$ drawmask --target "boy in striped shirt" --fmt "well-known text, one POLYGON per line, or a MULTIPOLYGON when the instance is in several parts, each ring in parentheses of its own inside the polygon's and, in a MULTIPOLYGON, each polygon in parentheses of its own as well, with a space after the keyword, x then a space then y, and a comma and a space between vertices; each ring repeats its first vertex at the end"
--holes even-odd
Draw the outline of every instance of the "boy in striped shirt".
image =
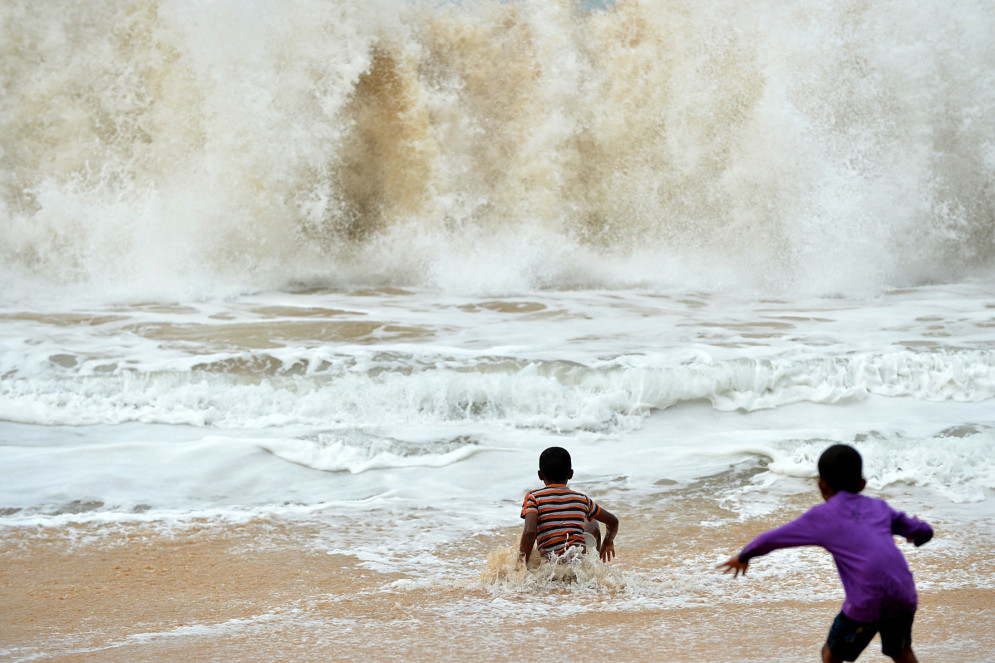
POLYGON ((528 492, 524 500, 521 515, 525 522, 520 544, 520 555, 528 563, 535 543, 545 559, 558 559, 586 552, 585 531, 594 535, 600 558, 606 563, 615 556, 614 541, 618 528, 618 518, 599 506, 586 495, 568 488, 566 484, 573 475, 570 455, 565 449, 558 447, 549 447, 540 454, 538 475, 546 487, 528 492), (598 522, 604 523, 607 529, 605 537, 601 538, 598 522))

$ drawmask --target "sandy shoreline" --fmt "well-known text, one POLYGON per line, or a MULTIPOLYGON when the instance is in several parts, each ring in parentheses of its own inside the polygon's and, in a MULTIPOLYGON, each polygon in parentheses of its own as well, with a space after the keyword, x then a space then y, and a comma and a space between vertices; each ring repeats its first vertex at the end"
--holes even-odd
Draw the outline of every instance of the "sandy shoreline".
MULTIPOLYGON (((839 601, 814 591, 812 601, 766 596, 762 578, 735 586, 738 596, 710 595, 707 587, 689 604, 668 606, 622 599, 626 592, 492 593, 481 582, 430 583, 371 570, 350 556, 329 553, 300 544, 314 538, 316 524, 259 522, 224 527, 208 523, 163 533, 147 525, 116 526, 112 532, 93 526, 54 531, 6 530, 0 551, 0 587, 2 591, 0 654, 2 660, 182 661, 319 660, 356 661, 519 660, 523 658, 554 660, 597 657, 626 661, 814 660, 839 601)), ((916 648, 922 661, 987 661, 995 644, 995 590, 984 588, 929 588, 921 589, 921 606, 915 628, 916 648)), ((672 564, 685 553, 672 542, 688 540, 688 536, 671 536, 663 558, 649 553, 664 537, 649 535, 628 548, 621 546, 617 572, 652 575, 654 564, 672 564)), ((467 555, 481 571, 488 553, 508 545, 517 530, 478 537, 450 555, 467 555)), ((743 539, 759 528, 754 522, 739 532, 717 531, 687 545, 727 548, 723 541, 743 539)), ((877 640, 863 659, 879 658, 877 640)), ((987 570, 989 560, 974 564, 987 570)))

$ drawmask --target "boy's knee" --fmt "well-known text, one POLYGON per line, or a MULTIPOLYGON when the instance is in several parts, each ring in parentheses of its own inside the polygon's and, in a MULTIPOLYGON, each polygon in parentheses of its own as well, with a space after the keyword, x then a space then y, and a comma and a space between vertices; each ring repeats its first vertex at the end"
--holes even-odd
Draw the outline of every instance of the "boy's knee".
POLYGON ((844 659, 839 658, 834 656, 829 647, 828 644, 824 644, 822 650, 822 663, 844 663, 844 659))

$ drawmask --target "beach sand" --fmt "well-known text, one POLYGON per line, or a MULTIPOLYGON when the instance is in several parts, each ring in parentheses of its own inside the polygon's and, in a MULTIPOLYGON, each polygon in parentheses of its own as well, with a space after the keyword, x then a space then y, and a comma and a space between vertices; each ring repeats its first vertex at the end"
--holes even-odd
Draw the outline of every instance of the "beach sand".
MULTIPOLYGON (((818 661, 818 651, 843 596, 830 563, 779 581, 801 593, 780 599, 762 572, 735 580, 708 569, 777 518, 771 517, 722 528, 692 527, 693 516, 666 526, 647 513, 628 518, 630 545, 623 529, 613 567, 616 577, 658 578, 665 595, 668 581, 688 600, 643 602, 630 589, 502 591, 487 566, 516 543, 518 528, 477 537, 439 555, 464 560, 467 572, 455 582, 414 580, 401 573, 381 573, 348 555, 329 553, 309 543, 327 535, 327 523, 260 520, 237 525, 203 522, 163 530, 148 524, 72 526, 56 530, 7 529, 0 552, 0 659, 68 661, 484 661, 601 659, 624 661, 818 661), (709 581, 677 586, 686 560, 709 581)), ((931 582, 920 588, 920 608, 914 629, 915 647, 921 661, 990 662, 995 641, 995 591, 987 587, 990 576, 952 588, 931 582)), ((957 552, 910 560, 917 576, 943 578, 945 564, 960 577, 992 573, 990 553, 956 548, 957 552)), ((881 659, 877 638, 861 659, 881 659)))

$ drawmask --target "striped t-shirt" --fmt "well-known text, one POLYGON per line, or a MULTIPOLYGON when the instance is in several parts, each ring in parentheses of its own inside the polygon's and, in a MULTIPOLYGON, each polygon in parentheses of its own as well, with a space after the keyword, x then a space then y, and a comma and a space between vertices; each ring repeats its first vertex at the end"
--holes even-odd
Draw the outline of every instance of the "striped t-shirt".
POLYGON ((523 520, 530 511, 538 514, 537 543, 540 554, 561 554, 569 547, 574 545, 585 546, 584 529, 585 521, 594 519, 600 511, 600 507, 586 495, 568 488, 563 484, 553 484, 531 491, 525 496, 521 516, 523 520))

